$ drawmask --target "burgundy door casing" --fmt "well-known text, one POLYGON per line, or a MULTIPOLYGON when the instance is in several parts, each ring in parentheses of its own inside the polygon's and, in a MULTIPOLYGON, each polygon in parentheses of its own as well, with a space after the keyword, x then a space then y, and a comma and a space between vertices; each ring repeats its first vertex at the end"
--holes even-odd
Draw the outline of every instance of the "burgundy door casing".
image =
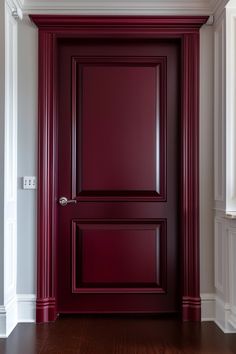
MULTIPOLYGON (((56 92, 57 82, 56 67, 58 38, 139 38, 150 39, 171 38, 180 40, 182 53, 181 60, 182 64, 181 121, 181 202, 180 218, 181 230, 181 291, 182 319, 199 321, 201 317, 201 305, 199 285, 199 181, 199 169, 198 153, 199 135, 199 29, 208 17, 102 17, 54 16, 34 15, 30 17, 39 28, 39 148, 38 197, 38 222, 37 253, 38 257, 37 270, 37 289, 36 318, 37 322, 44 322, 54 320, 57 314, 57 256, 56 223, 57 189, 57 97, 56 92)), ((73 288, 76 292, 76 280, 73 288)))

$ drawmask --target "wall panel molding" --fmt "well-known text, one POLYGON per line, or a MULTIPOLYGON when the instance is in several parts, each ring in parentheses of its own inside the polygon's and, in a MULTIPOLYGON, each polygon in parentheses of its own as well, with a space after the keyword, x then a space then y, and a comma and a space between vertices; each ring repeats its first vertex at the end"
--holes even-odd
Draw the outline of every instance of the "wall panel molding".
POLYGON ((0 322, 0 336, 8 336, 17 323, 16 289, 17 269, 16 265, 17 239, 17 23, 9 6, 5 6, 5 109, 4 142, 4 192, 3 196, 4 204, 4 219, 3 247, 4 251, 3 260, 3 303, 1 307, 0 322))
POLYGON ((225 22, 224 20, 216 26, 215 31, 215 71, 214 78, 215 76, 214 94, 215 98, 214 111, 215 122, 214 127, 214 184, 215 202, 217 203, 217 207, 225 208, 225 183, 226 179, 225 150, 225 106, 226 102, 225 87, 225 22))
POLYGON ((224 224, 220 219, 216 219, 215 222, 215 288, 221 293, 225 292, 224 291, 225 270, 224 267, 223 250, 225 242, 223 237, 224 235, 224 224))
POLYGON ((225 36, 227 39, 225 47, 226 47, 226 112, 225 110, 226 118, 226 186, 226 209, 227 213, 236 212, 236 133, 236 103, 235 99, 236 91, 236 80, 235 76, 236 68, 236 53, 235 55, 236 47, 236 9, 226 9, 226 31, 225 36))
POLYGON ((215 217, 215 286, 216 290, 215 301, 215 323, 226 333, 236 333, 236 288, 235 271, 236 263, 235 259, 236 245, 236 225, 234 220, 230 220, 224 217, 222 212, 222 216, 215 217))
POLYGON ((13 298, 5 305, 0 305, 0 338, 7 338, 15 327, 17 323, 30 323, 35 322, 35 318, 36 296, 33 294, 19 294, 13 298))
POLYGON ((20 18, 21 20, 23 17, 22 8, 23 4, 22 4, 21 0, 5 0, 6 6, 8 7, 8 11, 11 13, 12 17, 16 19, 16 20, 20 18))
POLYGON ((229 251, 229 302, 231 310, 231 313, 229 318, 229 322, 231 325, 235 330, 236 332, 236 279, 235 275, 236 263, 235 253, 236 255, 236 226, 233 230, 233 228, 229 228, 228 232, 229 242, 228 253, 229 251))
POLYGON ((229 303, 225 302, 225 300, 223 300, 221 296, 216 295, 216 313, 215 322, 224 333, 236 333, 236 332, 235 328, 231 325, 230 320, 231 315, 231 311, 229 303))
POLYGON ((214 135, 215 145, 215 247, 215 276, 216 298, 216 322, 223 331, 227 333, 236 332, 236 291, 235 272, 236 264, 235 260, 236 244, 236 222, 235 218, 236 212, 236 142, 235 134, 236 126, 236 105, 235 101, 236 87, 235 73, 236 71, 236 4, 231 1, 226 8, 217 19, 215 27, 215 125, 214 135))
POLYGON ((1 305, 0 308, 0 338, 7 338, 15 327, 17 323, 17 305, 16 298, 15 296, 7 302, 5 305, 1 305))

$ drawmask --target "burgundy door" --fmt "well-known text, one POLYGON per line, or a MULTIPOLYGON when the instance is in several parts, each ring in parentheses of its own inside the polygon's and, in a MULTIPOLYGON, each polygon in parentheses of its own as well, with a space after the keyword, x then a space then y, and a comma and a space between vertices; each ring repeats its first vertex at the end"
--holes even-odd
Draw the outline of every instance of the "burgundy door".
POLYGON ((173 41, 111 40, 110 39, 60 40, 58 59, 59 104, 58 109, 59 124, 58 133, 58 198, 63 197, 78 201, 64 206, 58 204, 58 313, 173 312, 177 312, 179 308, 178 248, 179 230, 178 218, 179 200, 179 144, 178 131, 180 78, 179 71, 179 44, 173 41))

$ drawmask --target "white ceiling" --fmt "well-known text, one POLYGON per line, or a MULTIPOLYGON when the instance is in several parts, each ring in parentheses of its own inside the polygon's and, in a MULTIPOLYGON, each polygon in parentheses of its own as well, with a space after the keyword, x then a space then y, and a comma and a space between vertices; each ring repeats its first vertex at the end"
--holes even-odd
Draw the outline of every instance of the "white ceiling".
POLYGON ((5 0, 15 3, 20 10, 25 14, 34 13, 41 14, 61 14, 59 13, 68 14, 118 14, 157 15, 209 15, 213 14, 221 7, 223 8, 229 0, 66 0, 5 0))

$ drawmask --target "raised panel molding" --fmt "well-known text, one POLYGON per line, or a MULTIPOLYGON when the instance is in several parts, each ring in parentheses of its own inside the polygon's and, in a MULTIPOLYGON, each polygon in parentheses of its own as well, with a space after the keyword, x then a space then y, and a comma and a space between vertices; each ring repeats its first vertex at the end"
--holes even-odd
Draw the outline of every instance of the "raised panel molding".
POLYGON ((214 94, 215 98, 214 115, 215 124, 214 125, 214 186, 215 200, 224 210, 225 206, 225 182, 226 178, 225 174, 226 170, 225 159, 225 129, 226 131, 225 122, 225 55, 225 22, 224 20, 216 27, 215 32, 215 77, 214 94))
POLYGON ((72 243, 71 247, 72 259, 72 293, 121 293, 128 294, 135 293, 139 294, 146 293, 152 294, 157 293, 163 294, 167 292, 167 234, 166 236, 167 223, 167 219, 158 219, 156 220, 142 220, 138 222, 134 220, 119 220, 115 221, 105 220, 99 223, 95 220, 74 220, 72 223, 72 243), (130 271, 123 273, 121 265, 116 269, 115 265, 118 265, 121 258, 123 259, 122 263, 128 262, 130 271), (139 245, 143 242, 143 246, 136 250, 127 246, 135 243, 136 241, 139 245), (104 249, 106 254, 109 244, 114 246, 110 247, 108 262, 104 267, 104 262, 107 258, 104 254, 104 249), (112 267, 109 266, 109 261, 114 263, 114 275, 112 272, 112 267), (139 273, 139 283, 135 282, 136 277, 135 272, 139 273), (120 234, 120 230, 127 232, 125 238, 120 234), (91 261, 93 262, 94 269, 91 273, 90 269, 91 261), (130 238, 124 250, 124 240, 130 238), (149 273, 143 272, 144 264, 149 273), (99 282, 96 280, 100 278, 104 279, 99 282), (89 247, 85 247, 88 242, 89 247), (141 282, 140 277, 144 279, 141 282), (113 247, 115 252, 113 255, 113 247))
POLYGON ((236 228, 232 229, 232 228, 228 230, 229 244, 229 273, 229 301, 231 309, 231 314, 229 320, 230 323, 236 331, 236 280, 235 276, 236 262, 235 253, 236 255, 236 228))
POLYGON ((4 150, 4 177, 3 181, 4 185, 4 192, 3 196, 4 210, 3 223, 4 221, 3 246, 4 251, 3 258, 3 282, 0 286, 3 290, 3 303, 0 310, 0 336, 8 336, 17 323, 16 288, 16 280, 17 270, 16 266, 17 228, 17 23, 10 7, 5 5, 5 101, 4 150))
POLYGON ((231 314, 230 306, 221 296, 217 295, 216 294, 215 309, 215 322, 224 333, 234 333, 236 332, 234 328, 230 323, 229 321, 231 314))
POLYGON ((214 126, 214 169, 215 179, 214 183, 215 197, 215 208, 224 210, 229 214, 235 213, 236 209, 236 153, 236 140, 235 136, 236 122, 235 118, 236 114, 236 105, 235 101, 236 85, 234 75, 231 74, 236 71, 235 41, 236 37, 236 9, 227 8, 215 26, 215 87, 214 126))
POLYGON ((215 323, 226 333, 232 333, 236 332, 236 286, 235 273, 236 263, 235 259, 236 245, 236 227, 235 222, 225 218, 222 212, 222 217, 217 217, 215 220, 215 286, 216 290, 215 313, 215 323))
POLYGON ((215 287, 219 292, 223 293, 224 291, 224 284, 223 282, 225 278, 224 269, 224 246, 225 242, 224 237, 224 226, 223 222, 219 219, 216 219, 215 222, 215 287))
POLYGON ((236 291, 235 272, 236 264, 235 260, 236 244, 236 222, 235 218, 236 212, 236 140, 235 136, 236 122, 236 105, 235 101, 236 85, 235 79, 236 63, 236 57, 235 53, 236 45, 236 3, 231 2, 221 14, 218 18, 215 27, 215 129, 214 133, 215 145, 215 272, 216 300, 216 322, 224 332, 236 332, 236 291))
MULTIPOLYGON (((165 95, 163 94, 167 89, 166 85, 167 71, 167 61, 166 57, 142 57, 120 56, 115 59, 111 57, 73 57, 72 62, 72 104, 73 130, 78 133, 73 134, 72 141, 72 148, 75 156, 72 163, 72 198, 77 198, 78 201, 105 200, 133 200, 152 201, 166 201, 166 188, 167 155, 166 138, 167 104, 165 95), (129 170, 130 165, 130 161, 133 161, 132 167, 133 173, 132 185, 128 182, 129 187, 124 188, 124 181, 121 189, 115 178, 112 179, 116 186, 105 190, 99 186, 103 185, 104 176, 98 171, 91 172, 91 165, 96 166, 95 161, 99 161, 99 144, 98 146, 95 132, 92 139, 94 142, 94 151, 90 153, 88 160, 93 161, 89 164, 83 165, 86 160, 86 156, 89 152, 89 139, 86 139, 86 129, 87 125, 83 122, 85 113, 88 109, 87 105, 77 104, 77 98, 81 99, 79 92, 86 83, 86 78, 90 70, 101 68, 100 70, 104 70, 104 64, 109 65, 110 74, 103 72, 102 78, 104 86, 106 78, 112 75, 112 69, 123 68, 123 70, 127 67, 141 70, 149 70, 149 81, 151 76, 154 83, 154 91, 151 95, 151 88, 150 90, 148 107, 153 106, 152 113, 148 116, 144 115, 146 128, 146 136, 156 130, 156 138, 152 137, 142 141, 140 139, 135 149, 137 156, 142 155, 137 151, 141 151, 149 142, 151 146, 156 146, 155 150, 156 154, 150 159, 156 163, 149 163, 147 155, 142 161, 140 157, 135 163, 135 156, 123 157, 121 161, 117 160, 121 163, 120 169, 129 170), (140 179, 141 173, 141 165, 146 171, 145 180, 140 179), (80 139, 77 135, 81 133, 83 130, 84 139, 80 139), (81 141, 77 150, 76 146, 76 141, 81 141), (87 188, 83 182, 88 179, 87 188), (76 170, 77 162, 80 167, 76 170), (82 106, 82 110, 77 108, 82 106)), ((136 72, 136 98, 138 93, 138 82, 140 87, 146 86, 142 78, 139 80, 138 72, 136 72)), ((130 105, 130 115, 133 108, 137 109, 138 102, 134 106, 130 105)), ((120 79, 122 76, 124 81, 126 76, 120 70, 120 79)), ((88 106, 91 106, 91 99, 87 99, 88 106)), ((103 152, 103 160, 106 161, 105 152, 103 152)), ((100 98, 99 105, 104 105, 101 102, 102 98, 100 98)), ((101 87, 97 80, 97 87, 101 87)), ((87 111, 87 119, 91 119, 89 116, 87 111)), ((148 155, 152 157, 152 150, 148 155)), ((102 97, 106 98, 104 91, 102 97)), ((100 162, 100 170, 103 170, 100 162)), ((116 147, 120 142, 116 142, 116 147)), ((145 76, 148 77, 148 71, 145 76)), ((97 103, 94 101, 93 106, 97 103)), ((140 97, 139 101, 143 101, 140 97)), ((104 134, 103 139, 106 139, 104 134)))
POLYGON ((15 327, 17 323, 22 323, 35 322, 35 308, 36 296, 33 294, 19 294, 8 302, 5 306, 0 306, 0 338, 7 338, 15 327))
POLYGON ((236 72, 236 53, 235 55, 236 47, 236 9, 226 9, 226 33, 225 35, 227 39, 226 44, 226 137, 227 135, 226 144, 226 207, 227 213, 236 212, 236 138, 235 134, 236 128, 236 104, 235 100, 236 90, 236 82, 234 73, 236 72))

